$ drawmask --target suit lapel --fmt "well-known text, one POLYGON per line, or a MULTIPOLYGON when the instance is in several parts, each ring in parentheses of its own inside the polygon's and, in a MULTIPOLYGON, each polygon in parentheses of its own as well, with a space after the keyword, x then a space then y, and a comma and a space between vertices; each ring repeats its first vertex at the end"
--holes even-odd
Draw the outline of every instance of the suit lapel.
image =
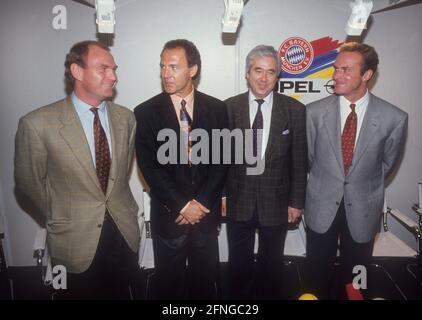
POLYGON ((113 108, 111 104, 107 103, 107 111, 109 120, 110 128, 112 151, 112 159, 107 190, 107 196, 109 195, 113 187, 114 182, 116 181, 119 170, 118 171, 118 166, 120 162, 120 157, 125 154, 126 150, 123 150, 125 144, 123 140, 124 129, 121 123, 120 116, 119 112, 113 108))
POLYGON ((194 92, 194 103, 193 112, 192 129, 199 128, 204 128, 204 120, 206 123, 206 117, 205 112, 206 114, 206 108, 204 104, 204 101, 202 101, 200 96, 196 90, 194 92))
POLYGON ((67 98, 62 112, 59 117, 61 122, 63 123, 63 127, 59 130, 62 137, 66 142, 82 166, 87 172, 88 176, 97 187, 102 192, 95 169, 89 147, 82 125, 70 98, 67 98))
POLYGON ((354 169, 370 143, 375 136, 376 131, 379 129, 380 123, 380 117, 381 115, 378 107, 373 101, 372 95, 370 95, 366 111, 360 131, 358 139, 356 145, 353 157, 353 166, 350 171, 349 174, 353 172, 353 168, 354 169))
POLYGON ((251 129, 249 110, 249 93, 247 92, 240 97, 240 102, 238 106, 237 107, 238 109, 236 113, 235 111, 235 123, 238 124, 238 128, 242 129, 242 131, 245 129, 251 129))
MULTIPOLYGON (((206 127, 207 118, 206 113, 206 108, 205 101, 202 100, 200 95, 198 93, 196 89, 194 92, 194 104, 193 111, 192 130, 196 129, 197 128, 205 129, 206 127)), ((196 165, 194 165, 190 166, 191 177, 194 177, 200 164, 196 165)))
MULTIPOLYGON (((246 136, 246 130, 251 128, 249 110, 249 91, 241 95, 238 100, 236 105, 234 106, 235 108, 234 112, 232 112, 234 119, 235 127, 241 130, 243 134, 243 156, 245 158, 246 136)), ((243 162, 246 163, 246 159, 243 157, 243 162)), ((234 157, 234 152, 233 155, 234 157)))
MULTIPOLYGON (((177 147, 180 148, 180 143, 179 145, 180 137, 180 124, 176 113, 175 108, 172 102, 170 95, 162 91, 160 98, 160 100, 157 106, 157 112, 159 116, 160 122, 159 129, 168 129, 173 130, 176 134, 178 140, 177 147)), ((190 175, 189 165, 182 165, 185 169, 187 175, 190 175)), ((196 116, 194 113, 194 123, 196 116)), ((180 160, 180 157, 177 158, 180 160)), ((194 102, 195 104, 198 102, 194 102)), ((179 148, 178 153, 179 155, 179 148)))
POLYGON ((170 96, 167 94, 163 92, 161 98, 161 102, 159 103, 157 112, 160 114, 160 119, 162 119, 163 123, 162 128, 168 128, 174 130, 179 136, 180 126, 180 125, 170 96))
POLYGON ((274 93, 273 96, 273 103, 271 115, 270 126, 270 130, 266 149, 265 153, 265 157, 268 161, 272 154, 277 147, 280 140, 277 138, 280 138, 282 134, 282 130, 286 129, 287 123, 287 114, 285 113, 285 109, 282 103, 281 97, 274 93))
POLYGON ((327 132, 327 136, 336 158, 338 162, 339 167, 341 168, 341 172, 344 172, 343 160, 341 144, 341 133, 340 110, 339 101, 338 97, 334 97, 331 104, 327 105, 325 115, 323 116, 324 126, 327 132))

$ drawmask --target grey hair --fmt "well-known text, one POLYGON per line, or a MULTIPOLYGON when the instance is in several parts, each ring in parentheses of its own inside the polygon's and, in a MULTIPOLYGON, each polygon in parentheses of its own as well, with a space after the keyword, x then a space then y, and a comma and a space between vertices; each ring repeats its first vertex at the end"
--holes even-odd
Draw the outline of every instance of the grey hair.
POLYGON ((275 47, 264 45, 258 45, 249 52, 246 58, 246 73, 250 73, 249 72, 252 66, 254 59, 258 58, 259 57, 270 57, 274 59, 275 59, 277 68, 277 74, 281 73, 280 72, 281 66, 281 61, 278 52, 273 48, 275 47))

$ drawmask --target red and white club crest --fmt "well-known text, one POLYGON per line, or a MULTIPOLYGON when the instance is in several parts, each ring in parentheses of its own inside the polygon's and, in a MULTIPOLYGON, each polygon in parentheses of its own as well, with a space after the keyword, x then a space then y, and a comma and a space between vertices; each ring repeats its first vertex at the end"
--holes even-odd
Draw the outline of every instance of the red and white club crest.
POLYGON ((279 55, 281 60, 282 66, 282 70, 288 73, 293 74, 298 74, 303 72, 311 66, 314 56, 312 45, 304 39, 299 37, 292 37, 287 39, 280 45, 279 50, 279 55))

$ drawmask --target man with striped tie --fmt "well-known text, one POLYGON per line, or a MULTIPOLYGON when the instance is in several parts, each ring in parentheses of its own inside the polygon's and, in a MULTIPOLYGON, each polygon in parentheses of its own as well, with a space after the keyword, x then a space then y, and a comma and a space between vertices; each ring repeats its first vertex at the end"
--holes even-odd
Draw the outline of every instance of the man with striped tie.
POLYGON ((151 223, 158 294, 157 299, 182 299, 188 297, 192 299, 209 299, 215 297, 215 284, 218 259, 217 226, 219 222, 221 210, 221 195, 226 173, 226 166, 221 162, 213 164, 211 141, 205 146, 209 152, 206 161, 197 162, 192 160, 190 150, 194 147, 190 134, 192 130, 200 129, 210 137, 213 129, 225 129, 228 125, 226 106, 222 101, 200 92, 194 88, 194 80, 199 77, 201 66, 200 54, 195 45, 188 40, 180 39, 167 42, 162 50, 160 63, 163 92, 136 107, 135 114, 137 122, 136 149, 138 163, 151 192, 151 223), (161 130, 170 130, 177 134, 178 156, 173 163, 163 163, 159 156, 159 148, 168 142, 158 139, 161 130), (186 271, 187 261, 189 266, 186 271))

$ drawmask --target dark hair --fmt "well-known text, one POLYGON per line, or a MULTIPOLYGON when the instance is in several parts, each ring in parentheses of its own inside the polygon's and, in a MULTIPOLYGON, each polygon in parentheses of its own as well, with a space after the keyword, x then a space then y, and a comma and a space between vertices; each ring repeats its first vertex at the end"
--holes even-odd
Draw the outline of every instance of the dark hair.
POLYGON ((183 48, 185 52, 189 68, 194 67, 192 66, 197 65, 198 69, 197 73, 196 74, 192 79, 194 80, 198 78, 200 74, 201 68, 201 59, 200 54, 196 46, 191 42, 185 39, 175 39, 177 40, 172 40, 167 42, 164 46, 162 50, 161 55, 166 49, 170 49, 183 48))
POLYGON ((65 67, 65 79, 67 91, 72 91, 74 87, 74 82, 75 80, 71 73, 70 66, 75 63, 85 69, 86 63, 85 58, 86 58, 90 46, 96 46, 101 48, 107 51, 111 51, 108 47, 98 41, 88 40, 74 44, 67 55, 64 63, 65 67))
POLYGON ((361 75, 363 75, 366 71, 370 69, 375 73, 376 72, 379 61, 377 53, 373 47, 368 45, 356 42, 348 42, 343 44, 340 48, 340 52, 356 52, 361 54, 363 59, 361 67, 361 75))

